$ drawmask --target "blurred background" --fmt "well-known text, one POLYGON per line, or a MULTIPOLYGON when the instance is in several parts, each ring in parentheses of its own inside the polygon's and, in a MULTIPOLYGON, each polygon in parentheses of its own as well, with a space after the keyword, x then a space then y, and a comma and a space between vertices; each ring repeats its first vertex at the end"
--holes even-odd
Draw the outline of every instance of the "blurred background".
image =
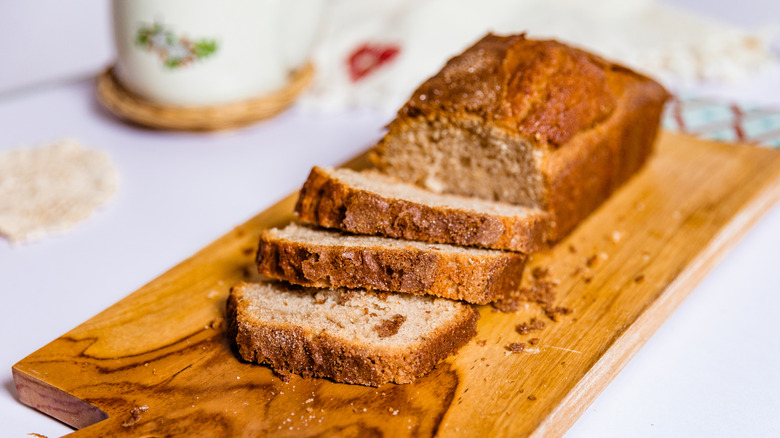
MULTIPOLYGON (((648 69, 668 85, 701 85, 700 79, 727 78, 727 86, 745 86, 744 69, 760 70, 767 66, 760 54, 742 47, 733 49, 729 58, 713 59, 742 36, 754 37, 777 54, 780 2, 769 0, 725 0, 717 2, 702 0, 603 0, 584 2, 562 0, 551 2, 529 0, 524 2, 496 1, 376 1, 367 6, 358 1, 331 0, 314 55, 320 73, 306 105, 327 111, 357 104, 394 108, 409 94, 409 88, 437 70, 448 57, 459 52, 487 30, 506 33, 529 30, 531 36, 557 36, 634 64, 658 63, 663 54, 672 59, 686 53, 691 42, 701 43, 699 59, 710 71, 693 72, 688 59, 664 74, 654 65, 648 69), (362 80, 358 91, 346 91, 334 69, 343 68, 349 56, 364 43, 402 45, 396 64, 402 67, 386 68, 388 74, 362 80), (666 5, 674 6, 679 14, 669 15, 666 5), (636 22, 626 21, 626 17, 642 18, 636 22), (731 61, 741 64, 730 68, 726 65, 731 61)), ((96 0, 36 0, 25 2, 1 2, 0 7, 0 60, 0 96, 37 86, 93 76, 113 62, 115 55, 109 2, 96 0)), ((762 93, 754 93, 755 99, 762 100, 762 93)))

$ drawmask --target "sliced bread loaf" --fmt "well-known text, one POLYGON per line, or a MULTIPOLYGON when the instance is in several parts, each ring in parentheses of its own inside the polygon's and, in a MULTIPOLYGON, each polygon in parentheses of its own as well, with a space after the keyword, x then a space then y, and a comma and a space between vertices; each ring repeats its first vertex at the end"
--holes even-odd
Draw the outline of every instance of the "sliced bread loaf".
POLYGON ((335 228, 359 234, 376 235, 414 240, 509 250, 530 253, 544 245, 549 225, 548 215, 537 209, 456 195, 438 194, 375 171, 359 172, 342 168, 337 169, 314 167, 302 189, 295 210, 301 220, 330 228, 335 228))
POLYGON ((553 228, 549 236, 554 241, 561 239, 643 165, 651 153, 664 103, 670 96, 661 85, 649 78, 594 55, 556 41, 527 39, 524 34, 505 37, 488 35, 445 65, 441 71, 422 84, 402 108, 371 156, 373 163, 383 172, 434 190, 537 207, 551 214, 553 228))
POLYGON ((264 230, 261 234, 257 259, 259 272, 264 275, 306 286, 364 288, 387 291, 432 295, 482 304, 508 298, 519 286, 526 256, 520 253, 395 239, 391 238, 348 234, 291 222, 286 228, 264 230))
POLYGON ((445 299, 404 294, 380 295, 362 290, 346 289, 314 289, 291 286, 281 282, 269 281, 255 284, 239 283, 232 288, 227 302, 228 334, 235 341, 240 355, 247 361, 268 364, 278 373, 329 378, 339 382, 376 386, 389 382, 408 383, 430 371, 436 363, 450 355, 475 336, 478 313, 468 305, 445 299))

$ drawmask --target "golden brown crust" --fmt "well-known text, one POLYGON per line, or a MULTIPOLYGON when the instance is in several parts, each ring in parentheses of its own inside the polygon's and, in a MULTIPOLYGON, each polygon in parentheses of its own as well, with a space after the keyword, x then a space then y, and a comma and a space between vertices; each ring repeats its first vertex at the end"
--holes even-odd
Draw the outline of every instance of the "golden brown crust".
POLYGON ((551 242, 558 241, 564 237, 626 181, 641 168, 650 156, 657 133, 664 104, 669 95, 659 84, 618 66, 611 66, 609 74, 611 87, 620 92, 618 106, 610 118, 596 128, 578 133, 566 145, 548 154, 541 167, 547 188, 546 207, 553 218, 554 227, 549 236, 551 242))
POLYGON ((561 145, 578 132, 592 127, 609 116, 616 107, 616 98, 609 86, 605 71, 606 62, 585 52, 554 41, 529 40, 523 35, 502 37, 489 34, 462 54, 450 60, 440 72, 422 84, 414 93, 409 101, 399 112, 397 120, 421 116, 431 117, 438 113, 466 113, 480 116, 484 122, 495 124, 526 138, 553 145, 561 145))
POLYGON ((361 288, 437 296, 480 304, 485 304, 509 297, 519 286, 526 256, 519 253, 505 252, 498 255, 478 257, 464 253, 438 253, 412 247, 390 248, 378 246, 351 247, 318 244, 314 242, 295 242, 280 238, 268 232, 262 232, 260 239, 257 261, 259 274, 305 286, 361 288))
POLYGON ((239 355, 246 361, 270 365, 279 374, 296 374, 306 377, 324 377, 339 382, 375 386, 390 382, 399 383, 408 383, 430 371, 440 361, 454 353, 476 335, 476 323, 480 313, 465 305, 461 317, 449 327, 431 332, 425 341, 408 349, 394 349, 355 345, 323 333, 313 333, 300 326, 267 324, 257 319, 248 311, 243 292, 244 285, 240 283, 232 288, 227 303, 228 335, 231 340, 235 340, 239 355))
POLYGON ((374 193, 347 185, 329 175, 325 170, 315 166, 312 170, 300 193, 295 209, 301 220, 330 228, 334 228, 358 234, 379 235, 396 238, 507 250, 530 253, 544 246, 549 223, 547 216, 542 213, 519 217, 511 217, 450 208, 438 208, 400 199, 386 198, 374 193))

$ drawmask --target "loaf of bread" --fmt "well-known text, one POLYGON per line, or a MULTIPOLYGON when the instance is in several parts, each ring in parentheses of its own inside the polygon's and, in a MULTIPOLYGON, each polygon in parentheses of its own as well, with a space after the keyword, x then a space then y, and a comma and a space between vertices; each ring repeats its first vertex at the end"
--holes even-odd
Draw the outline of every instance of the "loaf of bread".
POLYGON ((358 234, 374 235, 430 242, 509 250, 528 253, 543 247, 549 224, 548 215, 538 209, 454 195, 438 194, 375 171, 358 172, 352 170, 314 167, 301 190, 295 209, 301 220, 329 228, 334 228, 358 234))
POLYGON ((379 294, 354 289, 315 289, 290 286, 280 282, 240 283, 232 287, 227 304, 228 336, 235 340, 239 354, 247 361, 268 364, 279 374, 324 377, 339 382, 376 386, 389 382, 407 383, 428 372, 439 362, 467 343, 476 333, 476 324, 479 314, 469 306, 456 301, 405 294, 379 294))
POLYGON ((324 288, 331 287, 358 288, 436 296, 479 304, 484 304, 508 298, 519 287, 526 256, 519 253, 403 240, 372 236, 355 235, 293 223, 282 229, 270 229, 262 231, 257 256, 258 270, 263 275, 301 285, 324 288))
POLYGON ((448 61, 441 71, 420 86, 390 124, 387 133, 372 152, 371 161, 383 172, 439 192, 460 194, 533 207, 550 213, 552 225, 548 237, 552 242, 561 239, 643 165, 651 152, 663 106, 669 95, 661 85, 626 68, 558 42, 527 39, 524 35, 504 37, 488 35, 460 55, 448 61))

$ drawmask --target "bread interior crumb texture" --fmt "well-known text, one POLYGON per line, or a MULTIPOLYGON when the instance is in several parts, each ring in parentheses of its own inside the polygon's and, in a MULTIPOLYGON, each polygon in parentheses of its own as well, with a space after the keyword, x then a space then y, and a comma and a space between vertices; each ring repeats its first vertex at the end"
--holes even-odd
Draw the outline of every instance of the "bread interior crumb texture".
POLYGON ((349 345, 370 345, 386 348, 409 348, 427 340, 428 334, 434 334, 441 328, 447 327, 469 309, 465 304, 445 299, 404 294, 393 294, 379 295, 362 290, 338 289, 320 289, 290 286, 277 282, 266 282, 251 285, 244 290, 245 298, 249 304, 247 310, 265 325, 277 325, 281 327, 299 326, 317 334, 325 334, 349 345), (394 336, 381 337, 377 328, 396 315, 407 317, 394 336))
MULTIPOLYGON (((436 208, 445 208, 468 211, 474 211, 510 217, 523 217, 533 214, 539 214, 538 210, 528 208, 503 202, 499 202, 457 195, 435 193, 406 182, 400 181, 394 177, 388 176, 375 171, 368 171, 358 172, 344 168, 334 169, 325 167, 325 171, 341 182, 357 189, 371 192, 388 199, 400 199, 436 208)), ((418 158, 416 154, 403 160, 410 159, 423 160, 426 154, 420 153, 418 158)), ((442 173, 447 173, 447 169, 442 169, 442 173)), ((422 168, 426 166, 416 166, 422 168)))

